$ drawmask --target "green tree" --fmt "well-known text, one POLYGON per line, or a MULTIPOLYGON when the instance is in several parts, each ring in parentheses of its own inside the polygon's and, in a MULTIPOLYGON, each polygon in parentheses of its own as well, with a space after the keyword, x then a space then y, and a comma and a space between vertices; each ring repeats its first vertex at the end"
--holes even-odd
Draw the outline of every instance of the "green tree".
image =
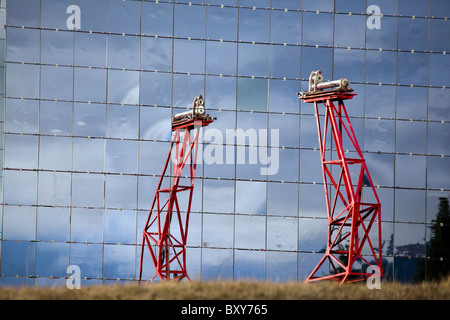
POLYGON ((440 197, 439 200, 438 212, 430 227, 431 234, 430 235, 430 239, 427 243, 427 258, 421 264, 418 269, 416 280, 437 280, 450 275, 450 216, 449 203, 448 199, 444 197, 440 197))

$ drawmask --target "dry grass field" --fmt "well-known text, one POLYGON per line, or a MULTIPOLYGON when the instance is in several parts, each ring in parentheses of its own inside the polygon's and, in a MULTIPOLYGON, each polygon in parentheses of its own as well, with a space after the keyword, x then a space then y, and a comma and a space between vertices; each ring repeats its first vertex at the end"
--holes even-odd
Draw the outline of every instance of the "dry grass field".
POLYGON ((185 282, 179 283, 169 282, 146 285, 139 285, 135 284, 111 286, 85 286, 80 289, 70 290, 64 287, 46 288, 33 288, 29 287, 17 288, 0 288, 0 300, 7 300, 300 300, 304 299, 313 300, 362 300, 414 300, 418 299, 445 300, 450 300, 450 278, 445 281, 406 285, 397 283, 382 283, 380 289, 369 290, 365 283, 340 285, 329 282, 320 282, 312 284, 294 283, 277 283, 248 281, 228 282, 224 281, 210 282, 185 282))

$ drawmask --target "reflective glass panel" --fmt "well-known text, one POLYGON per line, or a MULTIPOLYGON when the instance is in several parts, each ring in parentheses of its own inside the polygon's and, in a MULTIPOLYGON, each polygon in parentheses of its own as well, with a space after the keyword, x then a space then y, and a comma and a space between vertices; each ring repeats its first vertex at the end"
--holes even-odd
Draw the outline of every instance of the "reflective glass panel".
POLYGON ((204 6, 193 6, 181 4, 176 4, 174 10, 174 35, 180 37, 188 37, 200 39, 205 37, 205 18, 206 10, 204 6))
MULTIPOLYGON (((448 45, 446 41, 442 41, 442 39, 450 39, 450 32, 448 20, 443 20, 431 19, 430 22, 430 37, 429 41, 430 45, 430 50, 441 52, 448 50, 448 45)), ((442 16, 442 12, 437 15, 442 16)), ((447 6, 448 8, 448 3, 447 6)))
POLYGON ((362 2, 357 0, 336 0, 335 9, 337 11, 342 12, 346 12, 361 13, 365 11, 365 3, 362 2))
MULTIPOLYGON (((372 181, 375 186, 387 186, 392 187, 394 184, 394 155, 390 154, 370 153, 365 153, 364 156, 367 166, 369 169, 372 181)), ((385 205, 391 201, 384 201, 385 205)))
POLYGON ((399 189, 395 191, 395 220, 403 222, 425 222, 425 190, 411 190, 399 189))
POLYGON ((398 152, 422 154, 426 154, 426 132, 427 130, 426 123, 422 122, 414 121, 397 121, 396 126, 396 151, 398 152))
POLYGON ((106 175, 105 190, 105 206, 108 208, 126 208, 131 209, 136 208, 137 205, 136 201, 137 187, 137 180, 136 176, 120 175, 106 175))
POLYGON ((350 87, 356 90, 355 85, 351 82, 360 82, 364 81, 364 50, 353 50, 343 49, 334 49, 334 71, 333 75, 335 79, 348 78, 350 81, 350 87))
POLYGON ((299 220, 299 243, 298 241, 299 250, 308 251, 323 252, 326 247, 327 237, 327 219, 309 219, 303 218, 299 220))
POLYGON ((418 53, 398 52, 398 67, 397 82, 401 84, 427 85, 427 67, 428 55, 423 53, 418 53))
POLYGON ((279 252, 268 252, 267 255, 266 280, 277 282, 297 281, 297 253, 279 252), (280 272, 281 269, 284 272, 280 272))
POLYGON ((255 41, 256 42, 269 42, 270 11, 266 10, 256 10, 243 8, 239 10, 239 40, 249 42, 255 41))
POLYGON ((237 36, 237 23, 238 9, 234 8, 224 7, 214 7, 210 6, 212 7, 207 7, 207 14, 206 37, 208 39, 212 39, 219 40, 217 39, 230 40, 236 40, 237 36))
POLYGON ((395 144, 392 138, 395 134, 395 121, 389 120, 365 119, 364 124, 364 150, 371 151, 376 151, 393 152, 394 150, 395 144))
POLYGON ((135 211, 127 210, 105 210, 104 221, 104 241, 108 243, 135 243, 136 237, 136 215, 135 211))
MULTIPOLYGON (((225 77, 209 76, 206 77, 205 92, 205 103, 207 108, 222 109, 228 110, 232 109, 236 109, 236 78, 232 77, 225 77)), ((222 115, 218 115, 219 117, 222 115)))
POLYGON ((53 99, 64 100, 73 100, 73 68, 69 67, 43 66, 41 66, 41 89, 40 87, 41 95, 40 93, 41 98, 46 99, 55 100, 53 99))
POLYGON ((270 48, 270 76, 280 78, 289 78, 296 79, 300 78, 301 47, 297 46, 293 46, 271 45, 270 48))
POLYGON ((140 30, 140 1, 132 1, 112 0, 108 0, 108 31, 115 33, 138 34, 140 30))
POLYGON ((105 140, 100 139, 73 138, 73 170, 78 171, 104 172, 104 160, 105 140))
POLYGON ((446 106, 445 101, 449 101, 447 100, 450 99, 450 90, 446 90, 441 88, 429 88, 428 90, 429 94, 428 99, 428 119, 435 120, 440 120, 438 119, 446 120, 450 120, 450 110, 446 106))
POLYGON ((181 72, 200 73, 204 73, 205 61, 205 42, 196 40, 186 40, 176 39, 174 42, 174 60, 173 65, 174 71, 181 72))
POLYGON ((333 58, 332 53, 332 49, 328 48, 304 47, 302 49, 301 77, 301 78, 305 79, 309 79, 311 72, 317 70, 322 70, 323 74, 326 81, 331 80, 332 76, 332 62, 333 58))
POLYGON ((172 71, 172 39, 157 38, 147 37, 141 37, 141 69, 149 70, 168 71, 172 71))
POLYGON ((14 168, 37 168, 38 144, 38 137, 34 136, 20 135, 5 135, 5 155, 4 166, 14 168))
POLYGON ((267 213, 276 215, 285 216, 297 216, 298 196, 298 185, 293 183, 268 183, 267 190, 268 194, 267 197, 267 213))
POLYGON ((171 106, 172 90, 172 75, 168 73, 140 72, 140 104, 146 105, 171 106))
POLYGON ((139 68, 139 62, 140 38, 135 36, 108 35, 108 66, 114 68, 136 69, 139 68))
POLYGON ((129 267, 134 265, 136 257, 135 256, 135 247, 128 245, 105 245, 103 251, 103 277, 112 279, 116 280, 117 279, 135 278, 135 272, 134 268, 129 267))
POLYGON ((261 249, 265 248, 266 221, 266 217, 258 216, 236 215, 236 220, 235 243, 235 247, 239 249, 261 249))
MULTIPOLYGON (((419 19, 399 18, 398 35, 398 45, 399 49, 406 50, 428 50, 428 31, 429 23, 428 19, 419 19)), ((416 15, 419 13, 416 12, 412 14, 416 15)), ((425 15, 424 16, 428 15, 428 11, 425 15)))
MULTIPOLYGON (((277 11, 273 10, 271 13, 271 42, 279 43, 300 44, 301 42, 301 17, 301 13, 293 11, 277 11)), ((294 5, 291 3, 286 3, 286 5, 294 5)))
POLYGON ((390 86, 366 85, 364 90, 365 106, 365 115, 371 117, 382 117, 389 118, 394 117, 395 113, 395 101, 396 87, 390 86))
POLYGON ((107 137, 136 139, 138 137, 139 123, 139 108, 135 106, 129 106, 109 105, 107 108, 106 131, 107 137))
POLYGON ((42 205, 59 206, 66 206, 70 205, 71 195, 71 177, 70 173, 60 172, 39 172, 38 191, 38 204, 42 205))
POLYGON ((6 71, 8 75, 6 78, 6 96, 16 97, 37 98, 39 97, 39 66, 35 65, 20 64, 8 63, 6 66, 6 71))
POLYGON ((297 242, 298 220, 293 218, 268 217, 267 226, 267 249, 278 250, 284 250, 293 251, 297 249, 297 242))
POLYGON ((6 45, 7 45, 6 60, 20 62, 39 62, 39 51, 40 31, 31 29, 11 28, 7 28, 6 45))
POLYGON ((313 184, 301 183, 298 188, 299 188, 299 217, 320 217, 324 218, 327 217, 326 205, 325 201, 324 186, 321 184, 313 184))
POLYGON ((287 81, 271 79, 269 82, 269 111, 281 112, 298 113, 299 111, 299 100, 296 94, 300 89, 300 82, 293 80, 285 80, 287 81))
POLYGON ((107 20, 108 4, 108 0, 97 0, 94 2, 90 0, 74 0, 74 3, 80 7, 81 15, 81 30, 103 31, 107 31, 107 20))
POLYGON ((395 83, 396 71, 396 52, 378 51, 371 51, 366 51, 366 82, 375 83, 391 84, 395 83))
POLYGON ((334 5, 333 0, 316 1, 314 0, 303 0, 303 8, 304 10, 308 10, 333 11, 334 9, 334 5))
POLYGON ((236 213, 245 214, 249 214, 264 215, 266 212, 266 183, 264 182, 236 181, 236 213))
POLYGON ((230 215, 207 214, 203 216, 203 247, 216 247, 229 248, 233 247, 234 216, 230 215))
POLYGON ((426 171, 425 170, 426 156, 421 156, 397 155, 395 165, 395 182, 396 186, 406 187, 425 188, 426 171))
POLYGON ((55 135, 67 135, 72 134, 73 112, 73 104, 70 102, 63 102, 41 101, 40 106, 40 118, 39 129, 40 133, 50 134, 55 135))
POLYGON ((40 23, 40 2, 33 0, 18 0, 14 1, 10 1, 6 4, 8 13, 7 18, 7 24, 10 25, 34 27, 38 27, 40 23), (22 9, 27 8, 27 11, 22 9))
MULTIPOLYGON (((201 75, 192 75, 178 74, 174 74, 173 77, 173 106, 183 107, 181 108, 191 107, 194 100, 195 96, 200 95, 204 95, 204 83, 205 77, 201 75)), ((180 111, 178 109, 175 113, 180 111)))
POLYGON ((238 78, 237 91, 237 106, 238 110, 253 110, 266 111, 268 107, 268 92, 269 80, 263 79, 238 78))
POLYGON ((300 150, 300 181, 307 182, 323 182, 322 169, 320 159, 320 152, 317 150, 300 150))
POLYGON ((104 203, 104 176, 100 174, 87 174, 81 173, 75 174, 75 172, 72 176, 72 206, 83 207, 102 207, 104 203))
POLYGON ((37 239, 41 241, 69 241, 70 212, 70 208, 59 208, 39 207, 37 213, 37 239))
POLYGON ((3 202, 7 204, 13 204, 32 205, 36 204, 37 186, 37 172, 23 171, 17 171, 5 170, 3 175, 3 179, 4 183, 9 187, 4 189, 3 202))
MULTIPOLYGON (((277 144, 277 146, 294 147, 299 147, 299 117, 295 115, 289 115, 271 114, 269 117, 269 127, 270 133, 278 134, 278 141, 272 141, 271 145, 277 144), (277 133, 271 130, 277 130, 277 133)), ((277 139, 274 136, 273 139, 277 139)))
POLYGON ((450 134, 450 128, 449 123, 436 122, 428 123, 428 145, 427 147, 428 153, 442 155, 448 155, 450 152, 448 143, 450 134))
MULTIPOLYGON (((397 39, 398 17, 384 16, 380 20, 380 29, 374 28, 370 29, 366 27, 366 42, 365 46, 368 48, 380 48, 392 50, 397 48, 397 39)), ((390 14, 385 10, 393 3, 396 7, 396 2, 388 0, 381 0, 385 2, 379 5, 382 14, 390 14)), ((373 3, 380 2, 380 0, 375 1, 371 1, 373 3)), ((396 14, 397 10, 392 14, 396 14)))
POLYGON ((96 104, 74 103, 74 135, 86 136, 97 137, 105 137, 106 105, 96 104))
POLYGON ((234 269, 235 267, 234 278, 235 280, 252 279, 264 279, 265 272, 264 271, 264 267, 265 253, 261 251, 237 250, 234 254, 234 269))
MULTIPOLYGON (((171 113, 169 108, 161 108, 141 107, 140 114, 139 113, 140 129, 139 133, 141 139, 146 139, 151 140, 155 139, 160 140, 171 140, 170 127, 171 129, 171 113)), ((157 144, 150 144, 151 148, 157 144)), ((167 152, 161 152, 161 154, 165 154, 167 152)))
POLYGON ((107 90, 106 85, 106 77, 107 73, 106 70, 99 69, 79 68, 74 68, 74 100, 82 101, 86 102, 90 101, 94 102, 106 102, 106 94, 107 90))
POLYGON ((108 102, 118 103, 123 104, 139 104, 139 71, 134 71, 108 70, 108 102))
POLYGON ((450 184, 444 173, 449 171, 450 166, 450 162, 448 157, 443 158, 441 157, 428 157, 428 161, 427 166, 428 164, 427 177, 427 188, 435 188, 441 190, 450 189, 450 184))
POLYGON ((234 213, 234 205, 235 181, 223 181, 206 179, 204 180, 203 199, 203 211, 208 212, 215 213, 219 212, 224 213, 234 213))
POLYGON ((115 140, 110 139, 106 141, 106 156, 105 169, 107 172, 122 173, 137 173, 137 141, 115 140))
POLYGON ((240 43, 238 46, 238 72, 239 76, 267 77, 269 70, 269 46, 262 44, 254 44, 240 43))
POLYGON ((237 52, 237 43, 219 42, 206 42, 206 72, 208 73, 215 74, 234 75, 236 74, 237 52))
POLYGON ((39 167, 42 169, 55 170, 71 170, 72 148, 72 138, 61 137, 41 136, 39 143, 39 167))
POLYGON ((141 33, 147 35, 172 36, 173 20, 173 4, 169 3, 153 2, 141 2, 142 10, 141 15, 141 33))
MULTIPOLYGON (((41 30, 41 54, 40 59, 41 63, 52 64, 73 65, 73 56, 74 38, 74 34, 70 32, 56 32, 52 30, 41 30)), ((36 63, 39 60, 35 60, 36 63)))
MULTIPOLYGON (((215 249, 203 249, 201 258, 202 264, 202 272, 201 276, 203 281, 214 280, 218 278, 223 280, 227 280, 232 279, 233 273, 233 250, 215 249)), ((190 271, 189 274, 192 280, 192 272, 190 271)), ((190 267, 189 270, 192 270, 190 267)))
POLYGON ((39 105, 37 101, 10 99, 5 100, 6 105, 5 116, 5 132, 11 132, 38 133, 38 111, 39 105))
POLYGON ((4 230, 3 235, 3 240, 36 240, 36 208, 29 206, 5 206, 3 209, 3 226, 4 230))
POLYGON ((101 242, 103 238, 103 209, 97 209, 72 208, 71 221, 71 240, 78 242, 101 242))
POLYGON ((430 4, 430 8, 431 16, 440 17, 449 17, 450 15, 450 9, 447 2, 444 0, 432 0, 430 4))
POLYGON ((412 119, 423 120, 427 118, 427 88, 409 87, 397 87, 397 117, 403 119, 412 119))
MULTIPOLYGON (((303 27, 302 40, 304 44, 313 45, 330 45, 333 41, 333 14, 310 12, 303 12, 303 27)), ((305 4, 304 2, 304 10, 305 8, 305 4)))
POLYGON ((416 15, 414 16, 419 16, 423 17, 428 16, 429 12, 429 2, 427 1, 415 0, 399 0, 398 9, 399 7, 399 14, 411 16, 416 15))
POLYGON ((81 243, 71 243, 70 246, 70 264, 79 266, 83 277, 90 278, 101 278, 102 274, 102 254, 103 246, 99 244, 89 244, 89 245, 81 243))
POLYGON ((74 64, 78 66, 106 67, 106 48, 107 36, 103 34, 99 34, 79 33, 75 33, 74 58, 74 64))
POLYGON ((429 67, 429 85, 441 87, 446 85, 446 87, 450 86, 450 80, 446 76, 450 71, 450 59, 448 54, 430 54, 429 67))
MULTIPOLYGON (((74 0, 42 0, 41 3, 41 24, 40 22, 41 27, 57 29, 68 29, 67 24, 67 20, 70 15, 66 13, 68 7, 74 4, 74 0)), ((36 11, 39 12, 39 9, 36 11)))
MULTIPOLYGON (((364 47, 365 43, 365 32, 366 16, 360 15, 356 15, 336 14, 335 17, 334 28, 335 32, 334 37, 334 45, 345 47, 360 48, 364 47)), ((357 9, 353 5, 351 12, 357 9)), ((336 4, 336 10, 340 11, 338 8, 338 4, 336 4)), ((362 12, 366 10, 362 10, 362 12)))

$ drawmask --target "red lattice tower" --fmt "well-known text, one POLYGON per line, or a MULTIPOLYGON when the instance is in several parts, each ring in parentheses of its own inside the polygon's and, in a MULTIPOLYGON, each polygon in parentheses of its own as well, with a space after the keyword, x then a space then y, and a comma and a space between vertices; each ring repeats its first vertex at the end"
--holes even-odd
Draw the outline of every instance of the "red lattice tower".
POLYGON ((375 276, 382 276, 381 205, 368 170, 344 104, 344 100, 352 99, 355 94, 351 93, 352 89, 348 88, 349 82, 346 78, 337 81, 323 82, 321 71, 311 73, 310 92, 301 94, 301 99, 308 103, 314 103, 318 134, 328 220, 327 244, 324 255, 305 281, 310 282, 325 279, 337 280, 341 283, 359 281, 375 276), (321 116, 319 106, 323 104, 324 108, 321 116), (338 87, 339 88, 326 91, 322 89, 338 87), (378 245, 374 246, 373 239, 378 240, 378 245), (323 124, 320 120, 324 116, 323 124))
POLYGON ((173 115, 172 123, 172 143, 157 188, 153 201, 143 232, 141 251, 139 275, 139 283, 142 279, 144 251, 146 246, 155 269, 155 274, 150 281, 158 276, 162 280, 180 280, 186 277, 190 281, 186 267, 186 247, 190 212, 194 187, 198 149, 199 132, 201 127, 208 126, 214 119, 205 114, 203 99, 201 95, 195 98, 193 108, 189 111, 173 115), (163 188, 162 186, 171 158, 173 162, 173 170, 170 187, 163 188), (179 192, 188 192, 188 201, 186 210, 181 210, 181 204, 178 199, 179 192), (189 168, 189 174, 185 175, 189 181, 189 185, 180 185, 183 169, 189 168))

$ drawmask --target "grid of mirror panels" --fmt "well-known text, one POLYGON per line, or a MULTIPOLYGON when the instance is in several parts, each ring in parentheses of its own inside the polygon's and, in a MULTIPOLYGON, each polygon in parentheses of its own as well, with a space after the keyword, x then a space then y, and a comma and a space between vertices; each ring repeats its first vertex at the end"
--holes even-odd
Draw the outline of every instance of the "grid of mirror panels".
MULTIPOLYGON (((423 271, 424 261, 449 261, 449 256, 430 256, 431 229, 450 194, 450 89, 450 5, 447 0, 194 0, 190 1, 70 0, 15 0, 7 2, 6 40, 0 40, 0 51, 6 54, 0 68, 5 85, 4 114, 2 190, 0 283, 4 285, 65 285, 68 265, 79 265, 83 285, 136 281, 139 265, 141 234, 170 144, 170 115, 188 107, 196 95, 203 94, 209 114, 219 118, 203 132, 203 161, 198 167, 188 238, 188 270, 192 279, 258 279, 274 281, 304 280, 321 257, 326 243, 327 222, 316 125, 312 105, 300 103, 295 92, 306 90, 310 71, 321 69, 328 80, 348 77, 357 96, 346 105, 382 204, 383 256, 386 277, 408 282, 423 271), (380 9, 381 17, 367 10, 373 5, 380 9), (71 5, 79 9, 79 17, 72 16, 71 5)), ((147 256, 144 278, 154 276, 147 256)), ((5 20, 5 1, 1 1, 0 16, 5 20)))

